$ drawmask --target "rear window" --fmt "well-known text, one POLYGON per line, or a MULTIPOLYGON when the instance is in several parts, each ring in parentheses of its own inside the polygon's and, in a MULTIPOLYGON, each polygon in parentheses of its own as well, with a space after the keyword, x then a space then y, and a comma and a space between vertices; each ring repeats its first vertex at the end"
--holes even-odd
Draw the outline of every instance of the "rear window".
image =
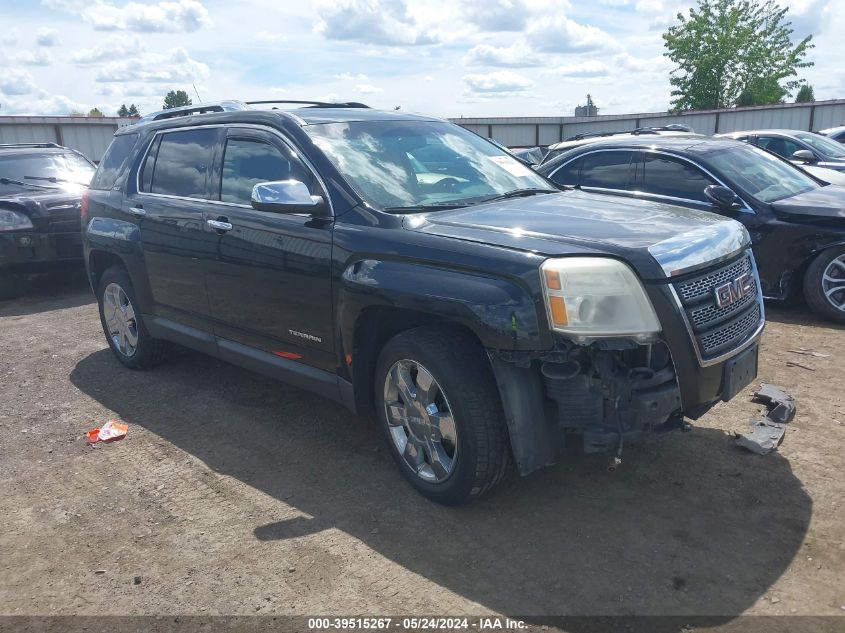
POLYGON ((192 198, 208 198, 208 173, 212 166, 213 150, 219 130, 206 128, 166 133, 162 135, 151 178, 150 193, 192 198))
POLYGON ((109 190, 114 186, 126 163, 130 153, 138 138, 138 134, 124 134, 114 138, 106 151, 90 184, 91 189, 109 190))

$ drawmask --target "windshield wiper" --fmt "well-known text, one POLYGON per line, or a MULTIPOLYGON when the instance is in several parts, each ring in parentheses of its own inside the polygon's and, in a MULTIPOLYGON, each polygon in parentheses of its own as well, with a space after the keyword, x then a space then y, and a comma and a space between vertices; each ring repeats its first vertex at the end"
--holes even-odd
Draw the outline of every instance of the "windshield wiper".
POLYGON ((469 206, 466 202, 442 202, 440 203, 433 203, 417 205, 388 207, 384 207, 383 210, 388 212, 411 213, 415 213, 436 210, 446 210, 459 208, 463 208, 469 206))
POLYGON ((53 183, 65 183, 79 185, 85 187, 90 186, 86 183, 80 182, 52 176, 51 177, 37 176, 24 176, 24 180, 40 180, 47 181, 53 183))
POLYGON ((533 195, 552 193, 559 193, 559 189, 531 188, 522 188, 506 192, 502 194, 483 199, 479 202, 486 202, 509 199, 519 197, 525 197, 533 195))
POLYGON ((48 186, 40 185, 34 183, 30 183, 14 179, 4 177, 0 177, 0 184, 6 185, 11 184, 20 186, 35 187, 33 188, 52 190, 57 189, 56 187, 52 187, 48 186))

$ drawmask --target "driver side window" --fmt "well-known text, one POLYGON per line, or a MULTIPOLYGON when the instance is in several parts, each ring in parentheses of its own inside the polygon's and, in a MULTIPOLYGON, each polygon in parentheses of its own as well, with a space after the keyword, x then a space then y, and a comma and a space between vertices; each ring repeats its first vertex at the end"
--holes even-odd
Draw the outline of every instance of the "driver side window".
POLYGON ((700 202, 709 203, 703 191, 707 186, 717 184, 699 169, 689 163, 667 156, 646 154, 643 158, 643 180, 642 191, 646 193, 700 202))

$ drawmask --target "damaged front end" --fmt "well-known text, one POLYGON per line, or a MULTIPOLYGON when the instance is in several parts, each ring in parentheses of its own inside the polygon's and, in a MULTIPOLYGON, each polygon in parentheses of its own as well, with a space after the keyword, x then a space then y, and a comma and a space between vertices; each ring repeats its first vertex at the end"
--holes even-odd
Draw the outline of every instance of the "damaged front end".
POLYGON ((582 346, 561 343, 557 349, 547 352, 490 351, 490 356, 508 417, 513 453, 521 474, 527 474, 538 468, 557 462, 564 452, 574 449, 590 453, 616 450, 618 459, 624 444, 634 440, 646 431, 684 428, 680 389, 668 347, 661 341, 646 346, 622 339, 613 339, 582 346))

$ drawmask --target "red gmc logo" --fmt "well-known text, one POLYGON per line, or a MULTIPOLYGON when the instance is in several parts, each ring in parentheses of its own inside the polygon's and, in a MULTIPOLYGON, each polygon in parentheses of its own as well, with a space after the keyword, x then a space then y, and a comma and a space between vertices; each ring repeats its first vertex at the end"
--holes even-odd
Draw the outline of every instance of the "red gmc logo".
POLYGON ((713 290, 717 306, 720 308, 725 308, 737 302, 753 291, 752 276, 748 271, 732 281, 716 287, 713 290))

